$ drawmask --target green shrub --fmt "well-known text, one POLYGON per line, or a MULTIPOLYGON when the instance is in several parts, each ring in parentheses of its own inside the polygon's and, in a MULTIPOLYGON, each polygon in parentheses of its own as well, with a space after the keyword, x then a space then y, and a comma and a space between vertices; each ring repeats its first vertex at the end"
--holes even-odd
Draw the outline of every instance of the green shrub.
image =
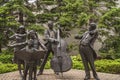
POLYGON ((13 57, 13 53, 11 51, 7 50, 3 50, 2 53, 1 55, 0 53, 0 73, 4 73, 14 71, 18 69, 16 64, 11 64, 11 61, 13 57))
POLYGON ((12 64, 8 63, 6 64, 2 64, 0 61, 0 74, 3 73, 14 71, 16 71, 18 69, 16 64, 12 64))
POLYGON ((50 69, 50 61, 51 60, 47 61, 46 66, 45 64, 45 69, 50 69))
POLYGON ((13 55, 13 51, 10 49, 6 49, 8 50, 2 50, 2 54, 9 55, 7 54, 12 55, 13 55))
POLYGON ((71 56, 72 61, 73 63, 72 68, 75 69, 80 69, 81 70, 82 69, 83 71, 84 67, 82 63, 81 57, 78 55, 76 56, 71 56))
POLYGON ((8 50, 4 50, 3 50, 1 55, 0 53, 0 62, 5 63, 11 63, 11 61, 13 57, 13 52, 12 52, 8 50))
POLYGON ((11 61, 13 57, 13 55, 7 54, 9 55, 3 54, 1 54, 0 57, 0 62, 5 63, 11 63, 11 61))
MULTIPOLYGON (((101 60, 99 60, 95 61, 96 71, 100 72, 111 73, 120 73, 120 59, 111 60, 103 59, 101 60)), ((17 70, 17 65, 15 64, 10 64, 10 63, 12 56, 13 55, 7 54, 4 54, 0 55, 0 73, 3 73, 17 70)), ((84 68, 80 55, 76 55, 78 56, 71 56, 72 61, 73 63, 72 68, 75 69, 84 70, 84 68)), ((45 69, 50 69, 50 61, 52 57, 52 56, 53 55, 49 56, 49 58, 46 65, 45 64, 45 69)))
MULTIPOLYGON (((101 59, 103 60, 99 60, 95 61, 96 71, 100 72, 111 73, 120 73, 120 59, 113 60, 101 59)), ((71 58, 73 62, 73 69, 79 69, 84 70, 84 67, 81 60, 80 56, 72 56, 71 58)))
POLYGON ((120 73, 120 59, 113 60, 109 60, 103 59, 105 60, 99 60, 95 62, 96 68, 97 71, 100 72, 113 73, 120 73))

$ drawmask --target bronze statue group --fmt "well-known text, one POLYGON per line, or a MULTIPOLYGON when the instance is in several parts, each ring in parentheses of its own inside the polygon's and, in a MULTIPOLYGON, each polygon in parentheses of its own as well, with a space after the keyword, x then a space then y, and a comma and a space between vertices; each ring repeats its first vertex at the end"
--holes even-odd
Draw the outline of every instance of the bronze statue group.
MULTIPOLYGON (((49 29, 45 30, 44 38, 45 44, 42 43, 38 36, 37 32, 33 30, 26 32, 26 30, 24 26, 20 26, 14 34, 10 38, 8 35, 9 40, 13 40, 15 42, 11 44, 13 45, 9 45, 9 47, 14 47, 14 55, 13 62, 17 63, 18 65, 19 72, 22 78, 22 80, 26 80, 26 76, 27 76, 29 70, 29 80, 33 80, 31 79, 37 80, 36 76, 37 70, 37 65, 41 62, 39 71, 37 75, 39 75, 38 76, 43 74, 44 68, 50 54, 51 52, 53 55, 53 56, 50 62, 51 67, 56 75, 60 75, 59 74, 67 71, 71 69, 72 67, 72 61, 70 57, 67 53, 67 43, 62 36, 62 31, 60 27, 59 26, 57 30, 56 31, 53 27, 53 22, 49 21, 51 22, 48 22, 48 28, 49 29), (23 66, 23 72, 21 69, 21 63, 23 66), (34 77, 32 77, 32 76, 34 72, 34 77), (41 48, 43 49, 40 49, 41 48)), ((90 80, 91 78, 90 71, 90 67, 93 73, 93 76, 95 80, 100 80, 96 72, 96 71, 95 67, 94 62, 97 57, 97 55, 93 47, 95 41, 98 36, 98 31, 97 33, 96 27, 97 27, 95 23, 90 23, 88 31, 86 31, 83 35, 79 35, 75 36, 75 39, 79 39, 80 40, 79 49, 80 54, 82 59, 85 71, 85 76, 84 80, 90 80)))

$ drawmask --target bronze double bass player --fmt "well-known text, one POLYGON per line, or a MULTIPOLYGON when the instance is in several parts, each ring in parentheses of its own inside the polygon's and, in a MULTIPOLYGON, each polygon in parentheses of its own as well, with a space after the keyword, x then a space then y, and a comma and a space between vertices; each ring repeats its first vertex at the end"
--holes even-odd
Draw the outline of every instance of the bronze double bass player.
POLYGON ((60 28, 60 26, 57 31, 57 39, 55 40, 56 42, 54 48, 53 46, 54 50, 54 55, 52 59, 51 60, 51 68, 55 71, 53 72, 57 72, 60 73, 58 72, 62 73, 67 71, 71 69, 72 65, 72 61, 70 57, 67 53, 66 48, 67 50, 67 43, 62 37, 62 33, 60 32, 62 32, 60 28))

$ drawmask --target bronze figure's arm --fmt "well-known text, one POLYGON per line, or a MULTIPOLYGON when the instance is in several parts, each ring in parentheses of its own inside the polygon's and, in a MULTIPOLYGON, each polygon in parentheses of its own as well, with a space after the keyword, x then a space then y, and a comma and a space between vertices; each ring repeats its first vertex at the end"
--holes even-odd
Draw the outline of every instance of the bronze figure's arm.
POLYGON ((39 40, 39 44, 43 50, 47 51, 47 49, 45 45, 39 40))
POLYGON ((23 43, 18 43, 10 45, 7 46, 9 47, 15 47, 23 45, 25 46, 29 43, 25 42, 21 42, 23 43))
POLYGON ((81 35, 81 36, 77 34, 76 36, 75 34, 75 39, 82 39, 83 35, 81 35))
POLYGON ((16 34, 16 36, 23 37, 27 35, 28 34, 16 34))
POLYGON ((49 35, 47 30, 45 30, 44 35, 44 40, 48 40, 49 39, 49 35))
POLYGON ((81 35, 77 34, 76 36, 75 34, 75 39, 81 39, 89 32, 87 31, 81 35))
POLYGON ((18 34, 15 34, 7 38, 10 40, 15 40, 16 39, 16 35, 18 34))
POLYGON ((94 45, 95 42, 98 37, 98 31, 94 31, 94 35, 93 33, 94 37, 91 42, 91 45, 94 45))
POLYGON ((54 38, 51 38, 49 35, 48 31, 46 30, 44 34, 45 36, 44 40, 47 41, 53 42, 57 42, 58 41, 54 38))

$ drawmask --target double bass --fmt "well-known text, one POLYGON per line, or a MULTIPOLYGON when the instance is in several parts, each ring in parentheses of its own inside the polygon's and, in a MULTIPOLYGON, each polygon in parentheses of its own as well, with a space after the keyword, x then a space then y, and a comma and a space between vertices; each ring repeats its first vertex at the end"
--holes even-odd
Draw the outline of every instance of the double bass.
POLYGON ((55 41, 58 41, 55 47, 57 49, 54 49, 54 54, 53 59, 52 57, 50 64, 51 64, 51 68, 55 71, 53 72, 61 72, 62 73, 67 71, 71 69, 72 67, 72 61, 66 50, 67 48, 67 42, 60 37, 60 28, 58 28, 57 33, 57 40, 55 41))

